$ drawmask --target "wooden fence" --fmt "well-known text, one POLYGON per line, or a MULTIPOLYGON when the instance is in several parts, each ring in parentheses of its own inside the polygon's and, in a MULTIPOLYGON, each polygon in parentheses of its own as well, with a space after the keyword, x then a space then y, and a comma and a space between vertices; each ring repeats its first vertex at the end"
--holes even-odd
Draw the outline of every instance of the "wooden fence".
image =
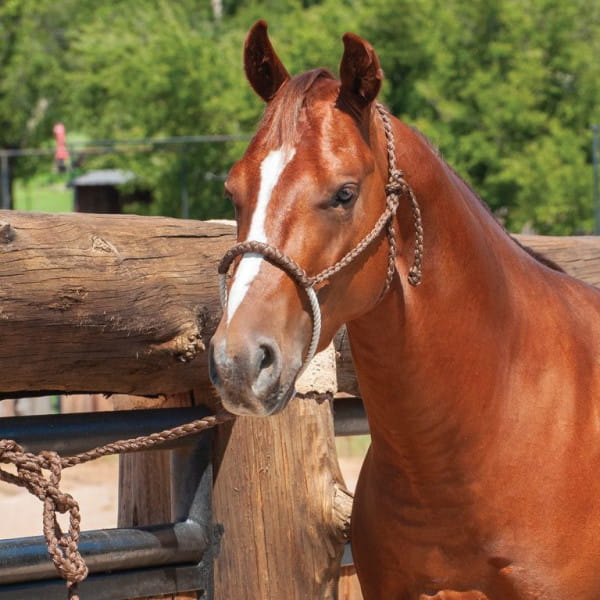
MULTIPOLYGON (((0 211, 0 397, 62 392, 100 392, 120 394, 116 408, 134 416, 131 427, 144 420, 150 406, 162 410, 161 415, 188 414, 196 405, 215 406, 214 392, 208 381, 206 347, 220 317, 215 266, 222 253, 233 243, 233 229, 226 224, 128 216, 48 215, 0 211)), ((359 395, 345 336, 339 335, 333 350, 303 383, 299 395, 282 414, 266 419, 242 418, 220 427, 213 435, 210 465, 201 444, 160 452, 132 454, 121 458, 119 530, 156 538, 139 541, 150 557, 168 556, 172 543, 174 556, 187 542, 177 536, 191 520, 200 525, 200 540, 189 544, 202 546, 201 561, 193 551, 183 560, 203 566, 203 598, 307 599, 337 597, 339 566, 347 541, 351 499, 339 472, 334 443, 333 396, 338 396, 336 414, 349 416, 339 427, 352 427, 356 406, 350 399, 359 395), (211 509, 189 517, 200 496, 210 503, 211 509)), ((595 285, 600 284, 600 244, 596 238, 544 238, 525 236, 520 241, 548 255, 573 274, 595 285)), ((82 586, 82 598, 123 598, 124 585, 91 586, 108 570, 128 569, 128 554, 112 548, 105 550, 111 561, 94 558, 89 587, 82 586)), ((196 598, 199 587, 186 582, 184 564, 160 572, 175 582, 158 588, 170 598, 196 598)), ((0 599, 19 598, 14 589, 28 576, 21 566, 19 582, 11 581, 0 542, 0 599)), ((361 597, 350 568, 345 569, 338 596, 348 600, 361 597)), ((119 423, 104 419, 99 428, 117 432, 119 423)), ((11 431, 5 418, 0 423, 0 439, 11 431)), ((148 595, 147 586, 132 587, 148 595)))

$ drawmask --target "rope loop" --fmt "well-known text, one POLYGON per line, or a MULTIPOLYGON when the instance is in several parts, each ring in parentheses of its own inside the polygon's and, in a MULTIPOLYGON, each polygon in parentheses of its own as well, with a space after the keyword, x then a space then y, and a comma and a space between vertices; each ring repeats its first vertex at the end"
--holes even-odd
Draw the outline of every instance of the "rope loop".
POLYGON ((77 584, 87 576, 88 570, 84 560, 77 547, 80 535, 80 514, 78 502, 69 494, 62 492, 59 488, 63 466, 61 457, 56 452, 42 451, 37 455, 27 452, 13 440, 0 440, 0 462, 13 464, 16 468, 17 476, 0 469, 0 480, 24 487, 43 502, 43 530, 46 541, 48 553, 60 576, 69 583, 69 598, 77 599, 77 584), (64 514, 69 512, 69 525, 68 532, 64 533, 56 517, 57 513, 64 514), (47 476, 43 471, 48 471, 47 476))
POLYGON ((47 544, 48 552, 60 576, 73 585, 84 580, 88 573, 88 568, 78 549, 78 543, 80 536, 80 527, 81 517, 78 503, 70 494, 61 492, 59 487, 63 468, 61 457, 57 453, 48 451, 43 451, 38 455, 43 464, 43 468, 50 471, 49 478, 44 480, 45 486, 43 521, 43 529, 47 544), (57 514, 69 514, 69 524, 68 533, 64 533, 57 519, 57 514))
POLYGON ((295 261, 277 249, 263 242, 249 240, 235 245, 226 252, 219 263, 218 272, 221 276, 227 274, 231 264, 236 257, 245 254, 251 253, 260 255, 276 266, 288 273, 300 287, 307 288, 314 284, 313 279, 308 277, 304 269, 295 261))

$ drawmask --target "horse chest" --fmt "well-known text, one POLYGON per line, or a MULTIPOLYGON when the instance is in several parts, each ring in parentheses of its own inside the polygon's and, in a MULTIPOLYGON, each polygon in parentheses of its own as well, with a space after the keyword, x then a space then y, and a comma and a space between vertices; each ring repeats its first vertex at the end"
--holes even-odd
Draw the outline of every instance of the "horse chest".
POLYGON ((470 581, 480 581, 487 578, 493 568, 478 551, 478 534, 467 521, 460 506, 449 507, 442 511, 424 507, 415 501, 408 489, 411 484, 398 472, 392 477, 381 477, 372 465, 368 454, 357 489, 352 518, 352 532, 353 552, 365 598, 392 598, 407 599, 418 598, 420 593, 429 593, 451 586, 462 588, 470 581))
MULTIPOLYGON (((597 522, 583 529, 582 523, 574 524, 578 534, 558 541, 556 527, 551 535, 542 535, 549 525, 532 530, 525 527, 528 515, 509 523, 491 513, 499 508, 491 504, 452 506, 434 509, 418 506, 397 477, 379 478, 368 455, 356 493, 352 522, 353 553, 365 600, 387 599, 418 600, 449 598, 456 600, 590 600, 600 597, 600 574, 596 575, 595 561, 600 552, 600 546, 585 532, 596 529, 597 522), (470 590, 482 595, 435 596, 441 591, 470 590)), ((563 524, 563 530, 573 530, 573 522, 563 524)))

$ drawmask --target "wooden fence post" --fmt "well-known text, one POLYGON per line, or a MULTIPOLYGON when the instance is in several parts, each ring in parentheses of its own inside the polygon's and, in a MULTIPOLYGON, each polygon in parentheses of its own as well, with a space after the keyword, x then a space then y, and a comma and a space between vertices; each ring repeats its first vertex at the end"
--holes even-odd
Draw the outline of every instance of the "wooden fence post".
POLYGON ((298 387, 300 392, 282 413, 268 418, 241 417, 218 430, 215 443, 213 513, 217 539, 215 543, 215 600, 227 600, 235 598, 254 598, 262 600, 313 600, 336 598, 339 566, 348 532, 351 498, 343 485, 336 457, 331 403, 335 389, 335 363, 331 347, 308 371, 298 387))
MULTIPOLYGON (((131 453, 119 456, 119 492, 118 527, 132 527, 156 525, 172 521, 171 476, 170 450, 131 453)), ((190 406, 192 402, 190 394, 181 393, 158 399, 152 399, 128 396, 116 396, 114 404, 115 410, 125 410, 190 406)), ((197 596, 195 592, 182 593, 148 597, 138 600, 196 600, 197 596)))

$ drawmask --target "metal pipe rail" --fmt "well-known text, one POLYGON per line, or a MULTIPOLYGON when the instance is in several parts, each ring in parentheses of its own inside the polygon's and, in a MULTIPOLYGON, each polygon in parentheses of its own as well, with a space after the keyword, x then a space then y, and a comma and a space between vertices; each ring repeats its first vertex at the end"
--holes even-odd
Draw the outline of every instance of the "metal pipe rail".
MULTIPOLYGON (((78 413, 59 415, 41 415, 22 417, 7 417, 0 419, 0 439, 11 439, 17 441, 27 451, 36 453, 42 450, 51 450, 65 456, 81 452, 119 440, 147 435, 154 432, 178 426, 205 417, 212 413, 206 406, 181 408, 113 411, 90 413, 78 413)), ((198 435, 163 444, 159 449, 169 449, 191 444, 190 439, 198 435)))
MULTIPOLYGON (((8 417, 0 419, 0 439, 13 439, 23 446, 29 452, 38 452, 42 450, 52 450, 64 456, 77 453, 118 440, 146 435, 159 430, 171 428, 211 414, 205 406, 193 407, 128 411, 113 411, 94 413, 80 413, 60 415, 48 415, 24 417, 8 417)), ((334 427, 336 436, 347 436, 365 434, 369 432, 364 409, 360 397, 337 397, 334 403, 334 427)), ((163 444, 160 449, 169 449, 191 444, 189 437, 163 444)))
MULTIPOLYGON (((91 573, 98 573, 116 570, 115 565, 121 570, 179 564, 199 564, 207 547, 207 539, 202 527, 193 521, 189 520, 185 522, 149 527, 100 530, 82 532, 79 544, 79 549, 91 573)), ((4 540, 0 541, 0 586, 11 584, 48 579, 57 579, 56 570, 49 559, 44 538, 40 536, 24 538, 4 540)))
MULTIPOLYGON (((211 516, 212 469, 210 459, 211 431, 207 431, 163 445, 160 449, 176 448, 172 456, 177 476, 172 485, 175 513, 179 522, 150 527, 113 529, 82 532, 79 547, 90 570, 90 575, 80 586, 80 594, 87 600, 111 600, 198 590, 204 598, 212 599, 212 547, 219 533, 212 531, 211 516)), ((64 456, 77 453, 121 439, 136 437, 183 424, 206 416, 210 411, 203 406, 195 407, 4 418, 0 420, 0 438, 17 440, 27 451, 53 450, 64 456)), ((48 556, 44 539, 40 536, 0 541, 0 600, 19 600, 42 597, 46 600, 65 600, 64 582, 56 578, 56 572, 48 556)), ((339 397, 334 402, 334 433, 339 436, 369 433, 360 397, 339 397)), ((351 555, 346 551, 343 564, 351 564, 351 555)))
POLYGON ((335 437, 362 435, 369 434, 369 427, 365 410, 361 398, 344 394, 340 394, 334 398, 333 414, 334 412, 334 427, 335 437))
MULTIPOLYGON (((199 598, 209 599, 213 595, 208 591, 207 574, 209 566, 201 565, 182 565, 122 572, 116 572, 89 576, 85 581, 79 584, 80 596, 86 600, 117 600, 171 594, 179 592, 196 591, 199 598)), ((29 600, 33 599, 54 600, 65 600, 66 594, 64 580, 52 580, 21 585, 0 586, 0 600, 29 600)))

